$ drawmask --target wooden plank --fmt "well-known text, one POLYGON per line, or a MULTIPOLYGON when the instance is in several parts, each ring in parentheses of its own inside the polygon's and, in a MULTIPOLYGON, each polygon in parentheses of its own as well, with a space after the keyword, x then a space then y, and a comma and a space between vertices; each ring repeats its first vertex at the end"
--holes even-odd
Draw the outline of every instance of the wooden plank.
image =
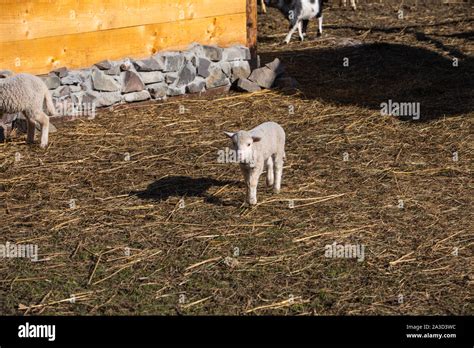
POLYGON ((177 21, 241 13, 245 13, 246 0, 44 0, 40 1, 36 0, 21 1, 15 0, 0 0, 0 42, 7 42, 55 36, 114 29, 134 26, 177 21))
POLYGON ((246 7, 246 13, 247 21, 246 19, 247 31, 247 47, 249 47, 251 55, 251 60, 250 64, 252 69, 256 68, 257 62, 257 4, 256 0, 247 0, 246 7))
POLYGON ((133 27, 86 33, 12 42, 0 43, 0 67, 18 72, 27 72, 37 74, 45 73, 62 66, 73 68, 87 67, 104 59, 119 59, 125 57, 145 57, 162 50, 186 49, 191 42, 199 42, 205 44, 215 44, 223 47, 235 44, 246 44, 246 13, 180 21, 176 22, 144 25, 133 27))

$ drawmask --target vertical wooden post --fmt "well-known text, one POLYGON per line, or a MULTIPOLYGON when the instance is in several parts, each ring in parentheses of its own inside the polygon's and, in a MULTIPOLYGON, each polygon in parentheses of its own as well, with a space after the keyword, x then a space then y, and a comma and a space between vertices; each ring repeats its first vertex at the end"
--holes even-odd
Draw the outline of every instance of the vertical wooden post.
POLYGON ((247 46, 250 50, 251 55, 251 59, 250 64, 252 69, 255 69, 257 66, 257 0, 247 0, 246 6, 247 26, 247 46))

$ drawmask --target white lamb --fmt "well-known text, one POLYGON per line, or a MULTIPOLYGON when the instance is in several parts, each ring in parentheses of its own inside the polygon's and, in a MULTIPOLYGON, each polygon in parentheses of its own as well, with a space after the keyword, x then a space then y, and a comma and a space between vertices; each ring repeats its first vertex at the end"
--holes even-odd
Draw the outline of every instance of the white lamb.
POLYGON ((27 143, 33 143, 35 132, 35 120, 41 125, 41 141, 40 145, 43 149, 48 145, 49 123, 49 117, 43 111, 44 104, 46 104, 46 109, 50 115, 55 115, 55 108, 51 96, 47 87, 40 78, 29 74, 20 74, 4 79, 0 79, 0 117, 3 114, 12 114, 22 112, 27 120, 27 143))
POLYGON ((278 124, 274 122, 265 122, 249 131, 241 130, 235 133, 225 132, 226 135, 232 139, 233 145, 233 150, 237 151, 240 161, 240 165, 244 178, 247 187, 246 200, 248 204, 253 205, 257 204, 257 199, 256 195, 257 191, 258 180, 264 169, 268 170, 266 181, 268 186, 272 186, 275 193, 280 191, 283 168, 283 161, 285 158, 285 133, 282 127, 278 124))

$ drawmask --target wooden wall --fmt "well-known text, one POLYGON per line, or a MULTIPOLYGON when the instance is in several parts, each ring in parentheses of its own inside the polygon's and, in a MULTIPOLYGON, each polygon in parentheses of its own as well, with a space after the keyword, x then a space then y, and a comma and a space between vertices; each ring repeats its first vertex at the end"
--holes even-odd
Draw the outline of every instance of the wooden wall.
POLYGON ((70 68, 86 67, 104 59, 119 59, 125 57, 145 57, 162 50, 184 49, 191 43, 216 44, 224 47, 234 44, 247 44, 247 29, 246 0, 0 0, 0 69, 10 69, 16 72, 45 73, 63 66, 70 68))

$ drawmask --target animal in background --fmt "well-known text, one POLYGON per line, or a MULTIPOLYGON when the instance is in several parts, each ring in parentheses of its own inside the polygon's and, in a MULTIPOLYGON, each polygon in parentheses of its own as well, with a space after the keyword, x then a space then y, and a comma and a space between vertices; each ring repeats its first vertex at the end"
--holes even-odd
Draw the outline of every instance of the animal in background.
POLYGON ((278 124, 274 122, 265 122, 254 128, 249 131, 241 130, 235 133, 229 132, 224 132, 232 141, 232 147, 238 154, 241 169, 247 189, 246 194, 246 202, 250 205, 255 205, 257 202, 257 188, 260 175, 266 169, 267 174, 266 179, 267 186, 273 186, 274 193, 279 193, 281 186, 283 167, 283 162, 285 158, 285 133, 282 127, 278 124))
MULTIPOLYGON (((353 10, 357 10, 356 1, 357 0, 350 0, 350 5, 353 10)), ((340 0, 340 6, 345 7, 347 6, 347 0, 340 0)))
POLYGON ((43 81, 38 77, 28 74, 20 74, 0 80, 0 116, 6 114, 23 113, 27 120, 27 143, 34 143, 35 127, 35 121, 41 125, 41 139, 40 146, 44 148, 48 145, 49 125, 49 117, 43 110, 44 104, 50 116, 55 114, 55 108, 51 96, 47 87, 43 81))
POLYGON ((269 6, 278 8, 283 15, 290 21, 290 29, 284 41, 287 45, 290 41, 292 36, 297 29, 298 31, 300 39, 302 42, 306 36, 307 28, 310 20, 314 18, 318 18, 318 30, 317 34, 318 36, 322 35, 323 19, 323 4, 325 0, 265 0, 268 7, 269 6))

